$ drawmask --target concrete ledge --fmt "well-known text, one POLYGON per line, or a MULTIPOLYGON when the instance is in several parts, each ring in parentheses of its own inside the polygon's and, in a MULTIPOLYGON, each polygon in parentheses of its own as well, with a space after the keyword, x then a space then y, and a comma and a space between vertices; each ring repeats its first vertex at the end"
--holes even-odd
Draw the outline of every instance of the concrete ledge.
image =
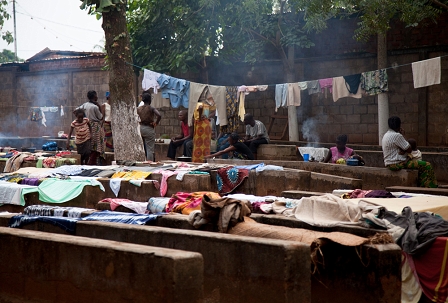
POLYGON ((297 151, 295 145, 288 145, 268 144, 263 144, 258 147, 257 152, 257 160, 288 160, 292 161, 297 160, 297 151))
POLYGON ((357 179, 345 177, 326 174, 311 172, 310 190, 320 191, 325 192, 331 192, 335 189, 358 189, 363 188, 363 182, 361 179, 357 179))
MULTIPOLYGON (((384 189, 388 186, 417 186, 417 170, 402 170, 394 172, 384 167, 356 166, 351 166, 314 162, 292 161, 280 161, 270 160, 256 161, 244 160, 218 159, 208 159, 208 163, 243 165, 252 164, 263 162, 266 164, 278 165, 287 168, 299 169, 313 172, 338 176, 349 178, 360 179, 362 180, 363 189, 384 189)), ((315 191, 321 191, 318 189, 309 189, 315 191)))
POLYGON ((0 241, 2 245, 0 257, 3 261, 0 270, 0 302, 149 302, 203 302, 203 262, 201 254, 118 242, 61 235, 0 227, 0 241))
POLYGON ((326 193, 320 192, 301 191, 295 190, 289 190, 287 191, 283 191, 281 195, 282 197, 294 199, 300 199, 304 197, 319 196, 320 196, 326 193))
POLYGON ((444 196, 448 196, 448 188, 432 188, 414 187, 394 186, 390 186, 392 187, 387 187, 386 190, 393 192, 401 192, 416 193, 434 195, 444 196))

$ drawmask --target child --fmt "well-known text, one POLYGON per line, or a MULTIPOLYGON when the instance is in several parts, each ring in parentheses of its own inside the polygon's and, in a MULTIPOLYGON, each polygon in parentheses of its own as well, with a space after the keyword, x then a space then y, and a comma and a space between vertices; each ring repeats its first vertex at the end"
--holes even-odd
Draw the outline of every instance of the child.
POLYGON ((409 139, 408 141, 411 146, 412 150, 408 155, 412 160, 422 160, 422 154, 419 149, 418 151, 417 144, 417 143, 415 139, 409 139))
POLYGON ((81 165, 87 165, 88 163, 91 151, 91 126, 88 118, 85 117, 85 112, 83 108, 79 108, 74 111, 76 118, 71 124, 71 128, 67 140, 67 149, 70 150, 70 139, 74 129, 75 131, 75 143, 77 147, 77 151, 81 156, 81 165))
POLYGON ((336 142, 336 146, 330 148, 330 151, 324 160, 325 163, 328 163, 331 159, 331 163, 336 163, 338 159, 342 159, 346 160, 351 157, 356 155, 353 149, 346 147, 347 139, 348 141, 347 135, 343 134, 337 137, 336 142))

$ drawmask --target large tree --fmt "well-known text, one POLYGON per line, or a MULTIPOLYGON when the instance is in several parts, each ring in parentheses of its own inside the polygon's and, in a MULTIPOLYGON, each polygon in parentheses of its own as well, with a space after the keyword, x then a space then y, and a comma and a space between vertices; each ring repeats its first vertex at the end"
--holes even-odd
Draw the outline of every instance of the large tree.
MULTIPOLYGON (((2 53, 1 51, 0 54, 0 63, 3 63, 12 62, 16 61, 15 55, 15 53, 7 49, 3 49, 2 53)), ((18 60, 17 61, 22 62, 23 62, 23 59, 18 58, 18 60)))
POLYGON ((13 37, 11 32, 7 31, 3 31, 3 29, 4 21, 9 19, 11 17, 10 16, 6 10, 6 8, 8 5, 8 1, 6 0, 0 0, 0 30, 1 38, 7 42, 9 44, 13 42, 13 37))
MULTIPOLYGON (((313 45, 302 28, 302 18, 296 14, 293 1, 281 0, 174 0, 169 2, 160 0, 130 0, 130 9, 128 13, 129 25, 135 60, 141 65, 155 70, 164 71, 190 70, 194 68, 203 69, 206 64, 205 56, 215 56, 220 63, 239 62, 246 62, 252 64, 262 60, 276 58, 282 61, 284 69, 284 82, 294 82, 294 50, 298 47, 309 47, 313 45)), ((288 109, 290 125, 290 140, 298 140, 297 116, 295 106, 288 109)))
MULTIPOLYGON (((448 9, 448 0, 395 0, 393 1, 385 0, 297 0, 297 9, 305 13, 307 22, 305 27, 311 30, 321 31, 327 27, 327 21, 331 18, 346 18, 355 17, 359 18, 358 27, 355 31, 354 37, 359 40, 366 40, 373 36, 377 36, 377 68, 380 69, 387 67, 387 32, 391 26, 391 21, 398 18, 409 27, 416 26, 427 20, 435 21, 437 16, 444 10, 448 9)), ((381 145, 382 138, 388 128, 387 121, 389 114, 389 106, 387 93, 378 94, 378 134, 379 144, 381 145)))
POLYGON ((138 130, 139 128, 136 110, 135 90, 130 43, 126 20, 126 0, 81 0, 82 2, 81 9, 89 8, 89 13, 95 12, 102 15, 102 26, 105 33, 107 57, 109 72, 109 87, 111 95, 112 121, 112 129, 114 136, 114 151, 116 160, 145 160, 144 150, 141 137, 138 130))

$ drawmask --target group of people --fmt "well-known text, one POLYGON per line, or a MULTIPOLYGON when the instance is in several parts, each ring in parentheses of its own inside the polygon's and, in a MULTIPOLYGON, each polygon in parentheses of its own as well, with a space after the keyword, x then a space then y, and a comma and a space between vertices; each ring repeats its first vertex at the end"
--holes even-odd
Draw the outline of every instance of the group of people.
MULTIPOLYGON (((245 138, 240 138, 239 134, 235 132, 230 134, 221 133, 219 137, 226 135, 226 140, 228 144, 223 146, 220 150, 218 146, 218 151, 204 156, 205 159, 222 156, 223 155, 229 155, 233 158, 248 160, 257 160, 257 150, 259 145, 269 143, 269 137, 265 126, 260 120, 255 120, 252 114, 248 113, 244 117, 244 123, 246 127, 245 138)), ((182 110, 178 113, 178 118, 180 122, 181 130, 180 134, 171 138, 168 150, 167 157, 174 160, 176 156, 177 147, 183 146, 183 156, 191 156, 193 145, 194 127, 188 127, 188 121, 187 112, 182 110)), ((202 112, 200 111, 198 116, 202 117, 202 112)), ((209 118, 204 115, 205 120, 209 118)))
POLYGON ((78 154, 81 154, 81 164, 86 165, 96 165, 101 164, 101 159, 104 159, 104 154, 106 150, 106 144, 109 151, 113 151, 113 143, 111 127, 111 110, 109 102, 109 93, 106 94, 106 100, 101 106, 98 102, 98 97, 96 91, 89 91, 87 94, 88 101, 77 108, 73 112, 76 118, 71 124, 71 127, 67 139, 67 149, 70 149, 70 142, 73 131, 75 134, 75 143, 77 147, 78 154))
MULTIPOLYGON (((411 138, 407 140, 403 135, 404 131, 401 127, 401 119, 396 116, 388 118, 388 124, 389 128, 383 137, 382 144, 384 163, 387 168, 393 171, 397 171, 403 169, 414 169, 418 170, 418 186, 423 187, 435 188, 438 187, 437 181, 434 170, 430 163, 422 160, 422 153, 418 150, 416 140, 411 138)), ((346 146, 347 140, 347 135, 339 135, 336 140, 336 146, 331 148, 324 162, 328 162, 337 163, 338 160, 342 159, 346 160, 350 158, 354 158, 363 161, 361 157, 356 154, 354 150, 346 146)))

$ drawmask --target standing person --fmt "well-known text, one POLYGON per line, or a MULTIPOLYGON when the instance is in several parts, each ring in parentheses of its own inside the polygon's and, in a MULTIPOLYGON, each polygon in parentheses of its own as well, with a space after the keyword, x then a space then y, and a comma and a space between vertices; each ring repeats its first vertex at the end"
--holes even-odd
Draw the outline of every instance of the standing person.
POLYGON ((330 148, 330 152, 329 152, 324 160, 325 163, 328 163, 331 159, 331 163, 336 163, 337 159, 342 159, 346 160, 355 155, 355 154, 354 150, 346 146, 348 139, 347 135, 343 134, 342 134, 337 137, 336 142, 336 146, 330 148))
POLYGON ((232 133, 228 138, 229 145, 230 146, 225 149, 204 157, 206 159, 214 157, 223 155, 224 154, 232 152, 233 158, 237 159, 248 160, 254 160, 254 156, 250 149, 242 142, 240 142, 240 139, 238 133, 232 133))
POLYGON ((91 126, 91 152, 88 164, 91 165, 96 165, 100 164, 100 158, 104 158, 104 152, 105 148, 104 139, 104 130, 102 126, 102 122, 103 116, 100 110, 100 106, 97 101, 98 99, 96 91, 91 91, 87 92, 87 97, 89 101, 85 103, 79 107, 85 110, 86 117, 89 119, 91 126))
POLYGON ((436 177, 433 168, 429 162, 408 158, 406 153, 412 153, 412 147, 402 134, 401 123, 401 118, 394 116, 388 119, 389 130, 385 134, 382 140, 382 147, 384 158, 384 162, 386 167, 393 171, 397 171, 404 168, 409 169, 418 169, 418 186, 423 187, 429 187, 434 188, 438 187, 436 177))
POLYGON ((71 128, 67 140, 67 150, 70 150, 70 141, 73 131, 75 131, 75 143, 77 147, 77 151, 81 156, 81 165, 87 165, 90 156, 91 150, 91 126, 88 118, 85 118, 85 111, 82 109, 76 109, 74 112, 76 118, 71 124, 71 128))
POLYGON ((104 125, 103 123, 105 138, 105 151, 108 152, 112 152, 114 151, 113 146, 113 140, 111 124, 111 106, 109 102, 110 94, 110 92, 106 92, 106 100, 101 106, 101 111, 103 115, 104 119, 104 125))
POLYGON ((269 137, 265 126, 260 120, 255 120, 252 114, 248 113, 244 117, 244 123, 246 126, 246 136, 244 142, 249 148, 253 154, 256 161, 257 158, 257 149, 259 145, 264 144, 269 144, 269 137))
POLYGON ((137 108, 137 112, 139 116, 140 120, 140 132, 145 146, 146 156, 147 161, 155 161, 155 155, 154 151, 155 141, 155 128, 159 123, 161 119, 161 115, 158 110, 151 106, 152 99, 150 93, 142 93, 142 100, 144 103, 144 105, 137 108))
POLYGON ((193 129, 188 126, 188 116, 186 111, 185 110, 181 110, 178 115, 178 119, 181 123, 181 132, 178 136, 172 137, 169 145, 167 156, 167 157, 175 161, 177 147, 184 145, 183 146, 183 155, 186 155, 187 151, 187 149, 186 144, 190 141, 192 140, 193 130, 193 129))

